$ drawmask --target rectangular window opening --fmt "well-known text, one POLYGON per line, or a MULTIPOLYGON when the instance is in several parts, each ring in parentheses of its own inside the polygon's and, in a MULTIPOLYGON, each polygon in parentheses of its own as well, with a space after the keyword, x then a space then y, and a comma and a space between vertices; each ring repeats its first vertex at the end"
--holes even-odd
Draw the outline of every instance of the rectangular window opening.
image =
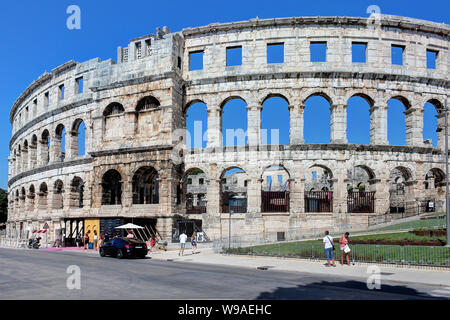
POLYGON ((47 107, 48 107, 49 103, 49 92, 46 92, 44 95, 44 106, 47 107))
POLYGON ((203 68, 203 57, 204 51, 195 51, 189 53, 189 69, 190 71, 197 70, 202 70, 203 68))
POLYGON ((403 65, 403 59, 404 51, 405 47, 400 45, 392 45, 391 48, 391 60, 393 65, 403 65))
POLYGON ((83 77, 81 77, 76 79, 76 93, 79 94, 83 93, 84 88, 83 77))
POLYGON ((430 69, 436 69, 437 63, 438 51, 428 49, 426 50, 427 68, 430 69))
POLYGON ((267 62, 268 64, 277 63, 284 63, 284 43, 269 43, 271 44, 267 44, 267 62))
POLYGON ((313 62, 326 62, 326 58, 327 44, 326 42, 311 42, 310 45, 310 61, 313 62))
POLYGON ((367 55, 367 43, 357 42, 353 42, 352 45, 352 62, 355 63, 366 63, 367 55))
POLYGON ((227 47, 226 50, 226 65, 229 66, 235 66, 242 65, 242 46, 236 46, 232 47, 227 47))
POLYGON ((64 100, 65 89, 64 84, 63 84, 59 86, 59 98, 60 100, 64 100))

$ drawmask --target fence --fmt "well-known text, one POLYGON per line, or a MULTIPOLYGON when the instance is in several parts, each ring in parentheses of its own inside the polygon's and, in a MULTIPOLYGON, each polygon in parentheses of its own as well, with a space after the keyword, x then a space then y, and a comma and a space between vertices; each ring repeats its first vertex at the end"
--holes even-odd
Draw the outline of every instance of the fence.
POLYGON ((289 192, 285 191, 261 191, 261 208, 262 212, 289 212, 289 192))
POLYGON ((305 193, 304 197, 305 203, 305 212, 333 212, 333 191, 310 191, 305 193))
POLYGON ((247 207, 245 206, 227 205, 223 205, 222 208, 222 213, 246 213, 247 211, 247 207))
POLYGON ((375 205, 375 192, 353 192, 349 191, 347 197, 347 205, 349 213, 371 213, 375 212, 374 203, 375 205))
MULTIPOLYGON (((404 265, 429 266, 434 266, 450 268, 450 248, 446 247, 418 246, 377 245, 367 245, 359 244, 351 245, 350 241, 350 249, 349 257, 352 262, 378 263, 404 265)), ((281 257, 293 257, 318 260, 325 260, 325 255, 323 245, 320 240, 315 244, 298 242, 289 244, 283 243, 244 248, 239 248, 225 249, 225 252, 236 254, 259 255, 281 257)), ((334 253, 336 261, 341 259, 341 252, 336 244, 336 249, 334 253)))
POLYGON ((186 211, 187 214, 199 214, 206 213, 206 206, 187 206, 186 211))

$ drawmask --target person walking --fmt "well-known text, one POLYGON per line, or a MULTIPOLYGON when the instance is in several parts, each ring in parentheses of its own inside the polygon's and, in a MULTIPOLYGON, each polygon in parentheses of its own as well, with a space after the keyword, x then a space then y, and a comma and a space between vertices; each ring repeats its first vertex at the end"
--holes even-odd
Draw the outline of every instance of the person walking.
POLYGON ((345 264, 344 263, 344 257, 345 255, 348 266, 350 266, 349 257, 350 248, 349 247, 348 242, 349 233, 347 232, 339 239, 341 254, 341 265, 345 264))
POLYGON ((97 251, 98 249, 98 237, 97 232, 98 231, 94 230, 93 243, 93 249, 97 251))
POLYGON ((150 244, 150 251, 152 252, 154 247, 156 244, 156 237, 154 235, 151 237, 150 244))
POLYGON ((110 241, 110 237, 108 233, 106 231, 104 237, 104 242, 109 242, 110 241))
POLYGON ((193 232, 191 239, 192 253, 193 255, 196 250, 197 248, 197 239, 196 232, 193 232))
POLYGON ((333 265, 333 267, 337 267, 336 266, 334 258, 334 252, 335 248, 334 247, 333 239, 330 235, 329 237, 329 231, 325 231, 325 236, 323 239, 323 243, 325 250, 325 256, 327 260, 327 264, 326 266, 330 267, 330 261, 332 261, 333 265))
POLYGON ((87 250, 88 249, 89 241, 89 235, 90 234, 86 233, 83 240, 84 240, 84 250, 87 250))
POLYGON ((103 233, 100 233, 99 242, 99 247, 102 247, 104 244, 104 238, 105 240, 103 233))
POLYGON ((81 237, 81 233, 77 233, 76 240, 76 244, 78 249, 79 249, 82 241, 81 237))
POLYGON ((187 236, 183 231, 182 235, 181 233, 179 237, 180 243, 180 250, 178 254, 180 257, 180 255, 182 256, 184 255, 184 251, 187 238, 187 236))
POLYGON ((63 234, 59 233, 56 238, 56 239, 55 243, 57 248, 60 248, 61 247, 61 243, 62 235, 63 234))

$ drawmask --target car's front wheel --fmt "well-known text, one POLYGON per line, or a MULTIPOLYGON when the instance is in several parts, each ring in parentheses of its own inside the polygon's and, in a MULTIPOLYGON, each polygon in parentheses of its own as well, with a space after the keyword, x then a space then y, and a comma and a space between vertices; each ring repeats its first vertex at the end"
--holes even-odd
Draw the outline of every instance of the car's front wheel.
POLYGON ((101 257, 105 257, 106 253, 105 255, 105 252, 103 248, 100 248, 99 253, 101 257))
POLYGON ((124 257, 123 253, 121 249, 118 249, 116 256, 118 259, 122 259, 124 257))

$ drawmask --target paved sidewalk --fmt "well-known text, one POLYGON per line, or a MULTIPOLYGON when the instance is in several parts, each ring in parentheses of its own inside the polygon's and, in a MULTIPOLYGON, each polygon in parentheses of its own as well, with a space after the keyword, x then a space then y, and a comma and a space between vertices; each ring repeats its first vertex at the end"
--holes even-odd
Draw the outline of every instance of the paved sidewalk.
MULTIPOLYGON (((368 270, 368 266, 374 266, 374 264, 358 263, 349 267, 348 265, 341 266, 337 260, 337 267, 325 267, 325 261, 315 261, 299 259, 270 257, 252 256, 229 255, 217 253, 210 248, 206 248, 198 249, 198 253, 192 254, 191 250, 187 248, 184 256, 178 256, 178 250, 159 251, 150 253, 148 256, 155 260, 170 260, 179 262, 203 264, 213 264, 227 266, 235 266, 252 268, 265 267, 269 270, 301 272, 315 274, 331 274, 345 276, 351 276, 357 279, 367 279, 369 275, 368 270)), ((376 265, 380 268, 381 274, 381 279, 392 281, 432 285, 450 287, 450 270, 433 270, 396 266, 390 266, 376 265)))

